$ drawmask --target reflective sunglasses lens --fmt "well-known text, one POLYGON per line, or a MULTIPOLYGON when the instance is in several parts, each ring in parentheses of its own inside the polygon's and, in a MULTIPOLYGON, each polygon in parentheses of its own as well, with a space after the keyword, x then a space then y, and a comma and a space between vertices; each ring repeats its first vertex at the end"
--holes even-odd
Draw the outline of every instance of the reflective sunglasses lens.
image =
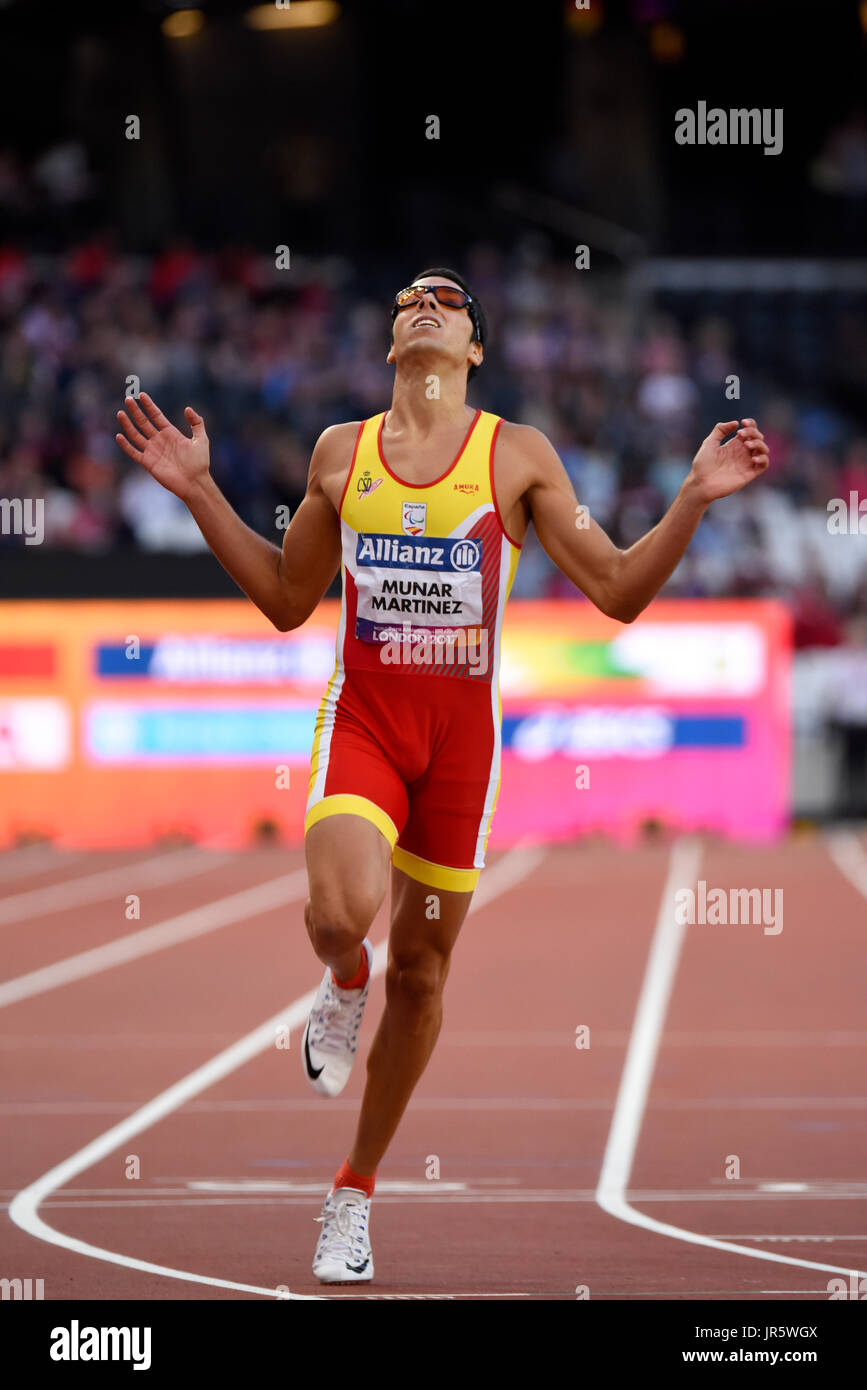
MULTIPOLYGON (((448 307, 461 308, 466 306, 471 297, 457 287, 449 286, 430 286, 438 302, 448 307)), ((414 285, 404 289, 397 294, 394 301, 400 309, 420 301, 428 287, 421 285, 414 285)))
POLYGON ((450 286, 437 286, 433 288, 438 301, 447 307, 460 308, 465 306, 469 300, 469 296, 463 291, 457 288, 450 286))

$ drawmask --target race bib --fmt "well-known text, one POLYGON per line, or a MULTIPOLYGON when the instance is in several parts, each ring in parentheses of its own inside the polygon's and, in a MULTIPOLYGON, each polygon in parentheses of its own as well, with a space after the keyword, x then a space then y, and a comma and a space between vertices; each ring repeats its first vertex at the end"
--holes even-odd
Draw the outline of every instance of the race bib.
POLYGON ((426 641, 434 642, 459 628, 480 627, 482 620, 482 541, 463 538, 410 537, 380 534, 359 534, 357 538, 355 583, 357 591, 356 638, 368 642, 385 643, 418 628, 426 641))

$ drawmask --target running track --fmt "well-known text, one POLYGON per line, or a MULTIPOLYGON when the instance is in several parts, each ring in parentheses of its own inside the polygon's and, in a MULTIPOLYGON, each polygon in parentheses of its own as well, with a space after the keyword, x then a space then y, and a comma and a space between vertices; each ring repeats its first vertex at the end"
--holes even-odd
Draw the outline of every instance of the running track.
MULTIPOLYGON (((592 1299, 824 1300, 834 1271, 867 1273, 867 1112, 863 967, 867 930, 867 841, 849 832, 793 837, 773 849, 684 841, 623 851, 603 842, 553 848, 527 846, 492 858, 454 956, 441 1039, 381 1172, 371 1221, 377 1278, 372 1287, 323 1289, 309 1273, 322 1195, 349 1145, 364 1063, 335 1102, 313 1096, 300 1074, 300 1026, 321 973, 302 927, 302 853, 271 848, 238 855, 195 849, 84 856, 33 848, 0 855, 0 985, 2 1277, 44 1278, 46 1299, 200 1299, 286 1296, 575 1299, 578 1288, 592 1299), (758 925, 676 927, 672 895, 701 877, 712 887, 782 888, 784 931, 770 936, 758 925), (140 897, 140 919, 126 920, 124 904, 132 893, 140 897), (578 1027, 589 1028, 589 1047, 575 1047, 578 1027), (280 1026, 290 1028, 288 1049, 275 1045, 280 1026), (127 1176, 131 1155, 139 1157, 140 1177, 127 1176)), ((364 1055, 382 1003, 382 975, 374 983, 360 1044, 364 1055)), ((370 935, 376 944, 386 935, 383 915, 370 935)))

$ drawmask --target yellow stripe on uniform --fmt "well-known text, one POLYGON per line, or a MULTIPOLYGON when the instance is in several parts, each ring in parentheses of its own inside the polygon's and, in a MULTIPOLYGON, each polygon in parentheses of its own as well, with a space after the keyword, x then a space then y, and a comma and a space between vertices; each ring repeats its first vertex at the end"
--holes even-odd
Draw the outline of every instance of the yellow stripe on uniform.
POLYGON ((345 814, 357 815, 373 823, 386 839, 393 850, 398 837, 397 827, 387 813, 372 801, 364 797, 353 794, 335 794, 324 797, 313 805, 307 814, 305 821, 305 833, 317 822, 330 816, 345 814))
POLYGON ((395 867, 422 884, 447 891, 460 892, 472 892, 477 885, 481 873, 481 869, 462 869, 436 864, 413 854, 400 847, 395 847, 392 862, 395 867))

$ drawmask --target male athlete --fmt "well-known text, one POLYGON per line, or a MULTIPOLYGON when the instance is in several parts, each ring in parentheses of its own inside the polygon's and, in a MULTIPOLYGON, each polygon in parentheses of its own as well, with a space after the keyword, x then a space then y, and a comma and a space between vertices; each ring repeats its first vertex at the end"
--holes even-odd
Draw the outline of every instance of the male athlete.
POLYGON ((701 445, 681 489, 662 520, 633 546, 621 551, 579 507, 565 469, 543 433, 467 406, 467 381, 482 363, 486 330, 482 308, 454 270, 426 269, 393 300, 390 362, 396 369, 390 409, 365 421, 332 425, 320 436, 311 458, 307 492, 278 548, 241 522, 209 473, 209 445, 202 416, 186 407, 192 439, 178 432, 144 391, 118 414, 120 447, 187 505, 213 552, 234 580, 281 632, 298 628, 309 618, 341 567, 343 589, 335 668, 317 716, 305 828, 309 891, 304 916, 313 949, 326 970, 303 1036, 303 1064, 309 1083, 324 1096, 338 1095, 350 1075, 368 991, 372 950, 366 935, 392 881, 392 900, 385 1008, 370 1050, 364 1094, 354 1141, 326 1199, 313 1268, 322 1283, 369 1281, 374 1276, 368 1224, 376 1172, 436 1043, 450 958, 482 867, 499 785, 500 754, 499 659, 503 611, 529 522, 552 561, 604 613, 625 623, 634 620, 671 576, 710 502, 743 488, 769 466, 767 446, 753 418, 718 423, 701 445))

